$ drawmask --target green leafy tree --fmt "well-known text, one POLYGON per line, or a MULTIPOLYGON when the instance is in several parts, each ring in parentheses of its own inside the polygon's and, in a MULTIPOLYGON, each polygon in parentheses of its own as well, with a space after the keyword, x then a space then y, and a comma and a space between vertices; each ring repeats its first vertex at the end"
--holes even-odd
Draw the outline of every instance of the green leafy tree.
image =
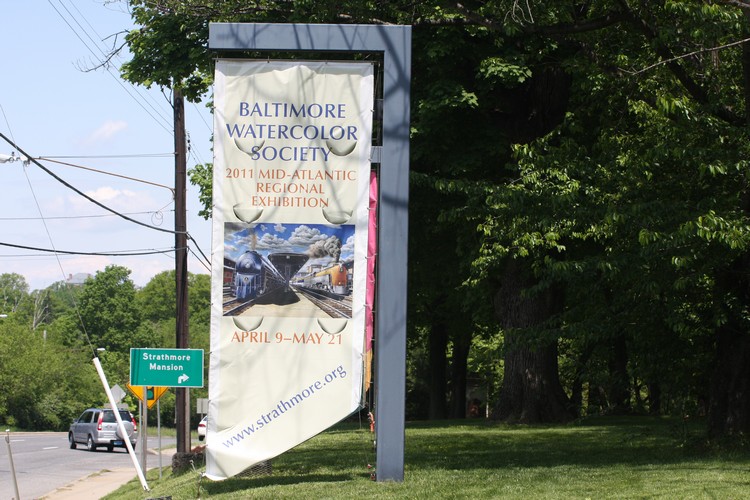
POLYGON ((747 70, 739 41, 747 37, 746 19, 738 7, 681 2, 637 4, 622 1, 613 4, 595 2, 575 11, 561 3, 545 4, 545 12, 529 11, 514 23, 526 42, 530 34, 542 40, 549 55, 554 55, 571 79, 564 118, 546 135, 514 145, 513 182, 488 187, 470 203, 484 235, 480 259, 474 262, 482 277, 507 276, 507 259, 526 262, 534 277, 522 295, 539 297, 561 287, 557 312, 550 316, 549 336, 565 332, 577 339, 582 361, 592 352, 608 361, 609 408, 629 405, 628 387, 622 381, 634 377, 681 385, 696 402, 708 394, 710 429, 716 434, 746 432, 750 417, 739 395, 748 393, 747 361, 739 353, 747 352, 746 303, 747 220, 745 175, 747 70), (685 376, 678 381, 664 376, 665 370, 685 376))
POLYGON ((191 324, 195 326, 202 325, 207 328, 210 322, 211 308, 211 276, 207 274, 189 274, 189 311, 191 324))
POLYGON ((0 394, 0 417, 4 424, 30 430, 66 430, 71 421, 84 408, 99 400, 103 393, 90 358, 90 353, 76 349, 71 349, 58 343, 54 335, 45 337, 39 332, 32 332, 25 324, 0 320, 0 386, 4 387, 0 394))
MULTIPOLYGON (((639 404, 641 383, 647 387, 650 408, 708 402, 710 429, 715 434, 745 433, 750 425, 748 357, 748 236, 747 135, 749 88, 746 4, 740 3, 594 1, 576 4, 556 0, 540 5, 501 0, 469 4, 445 2, 262 2, 164 1, 157 3, 133 1, 135 18, 142 27, 130 40, 134 59, 125 72, 134 83, 185 86, 187 96, 200 96, 210 79, 210 58, 206 45, 206 21, 407 22, 414 26, 412 137, 412 252, 410 349, 423 358, 410 364, 437 415, 442 412, 439 397, 446 392, 449 365, 460 371, 468 339, 446 324, 442 312, 472 312, 462 325, 494 324, 504 347, 504 373, 498 408, 500 415, 522 421, 566 419, 581 407, 585 391, 591 405, 609 411, 628 411, 639 404), (564 377, 570 394, 561 392, 560 360, 564 377)), ((205 166, 195 171, 195 180, 209 180, 205 166)))
POLYGON ((176 312, 176 290, 175 271, 164 271, 154 276, 142 289, 137 292, 137 300, 143 319, 155 322, 162 320, 167 320, 175 318, 176 312))
POLYGON ((16 273, 5 273, 0 275, 0 313, 5 314, 15 312, 22 302, 28 295, 29 291, 29 287, 24 277, 16 273))
MULTIPOLYGON (((176 291, 175 272, 171 270, 156 274, 143 288, 137 292, 137 300, 144 319, 155 322, 174 320, 176 313, 176 291)), ((211 283, 209 274, 194 274, 190 273, 188 277, 188 302, 190 323, 196 323, 208 324, 210 317, 210 293, 211 283)))
POLYGON ((135 286, 130 277, 130 270, 121 266, 110 265, 106 267, 104 271, 97 272, 95 276, 84 284, 78 300, 78 308, 85 333, 91 343, 96 347, 104 347, 113 352, 127 352, 134 343, 134 335, 137 330, 141 320, 141 312, 135 300, 136 291, 135 286))

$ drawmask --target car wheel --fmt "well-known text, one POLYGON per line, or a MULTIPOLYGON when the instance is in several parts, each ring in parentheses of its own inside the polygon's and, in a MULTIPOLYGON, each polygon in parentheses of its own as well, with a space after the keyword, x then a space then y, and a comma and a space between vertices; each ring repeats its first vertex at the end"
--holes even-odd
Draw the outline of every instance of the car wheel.
POLYGON ((96 446, 91 435, 89 435, 87 439, 87 441, 86 446, 88 451, 96 451, 96 446))
POLYGON ((76 449, 76 443, 72 432, 69 432, 68 436, 69 444, 70 449, 76 449))

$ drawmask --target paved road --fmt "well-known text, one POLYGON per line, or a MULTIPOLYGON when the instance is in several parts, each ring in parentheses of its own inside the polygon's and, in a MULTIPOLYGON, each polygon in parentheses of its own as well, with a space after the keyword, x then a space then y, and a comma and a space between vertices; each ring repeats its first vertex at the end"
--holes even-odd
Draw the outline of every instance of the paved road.
MULTIPOLYGON (((125 448, 117 448, 111 454, 105 450, 89 452, 80 446, 75 450, 69 449, 66 432, 58 433, 10 433, 10 444, 20 497, 24 499, 37 498, 80 478, 105 469, 109 469, 133 467, 131 460, 125 448)), ((8 453, 8 446, 5 441, 4 431, 0 440, 0 500, 15 498, 8 453)), ((150 468, 158 465, 158 458, 149 455, 147 465, 150 468)), ((157 438, 149 436, 148 448, 156 448, 158 444, 157 438)), ((162 438, 162 447, 173 446, 174 439, 162 438)), ((168 467, 170 463, 163 463, 168 467)))

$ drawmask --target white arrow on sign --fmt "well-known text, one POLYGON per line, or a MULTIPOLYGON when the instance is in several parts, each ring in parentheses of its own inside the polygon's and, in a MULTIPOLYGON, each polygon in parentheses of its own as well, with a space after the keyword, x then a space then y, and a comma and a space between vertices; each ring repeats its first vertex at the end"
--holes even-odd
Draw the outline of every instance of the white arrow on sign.
POLYGON ((189 379, 189 377, 185 374, 183 374, 178 377, 178 383, 181 384, 189 379))

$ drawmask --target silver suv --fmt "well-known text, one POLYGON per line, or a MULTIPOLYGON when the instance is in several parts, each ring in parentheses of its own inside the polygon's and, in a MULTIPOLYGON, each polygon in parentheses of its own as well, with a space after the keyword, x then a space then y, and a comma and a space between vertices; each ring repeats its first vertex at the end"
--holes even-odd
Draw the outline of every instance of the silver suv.
MULTIPOLYGON (((88 451, 95 451, 98 446, 106 447, 109 452, 113 451, 114 447, 127 447, 118 426, 115 415, 111 409, 91 408, 84 411, 80 417, 71 424, 68 436, 70 448, 75 449, 78 443, 85 444, 88 451)), ((130 412, 126 410, 118 410, 133 449, 136 445, 136 432, 137 428, 135 420, 130 412)))

